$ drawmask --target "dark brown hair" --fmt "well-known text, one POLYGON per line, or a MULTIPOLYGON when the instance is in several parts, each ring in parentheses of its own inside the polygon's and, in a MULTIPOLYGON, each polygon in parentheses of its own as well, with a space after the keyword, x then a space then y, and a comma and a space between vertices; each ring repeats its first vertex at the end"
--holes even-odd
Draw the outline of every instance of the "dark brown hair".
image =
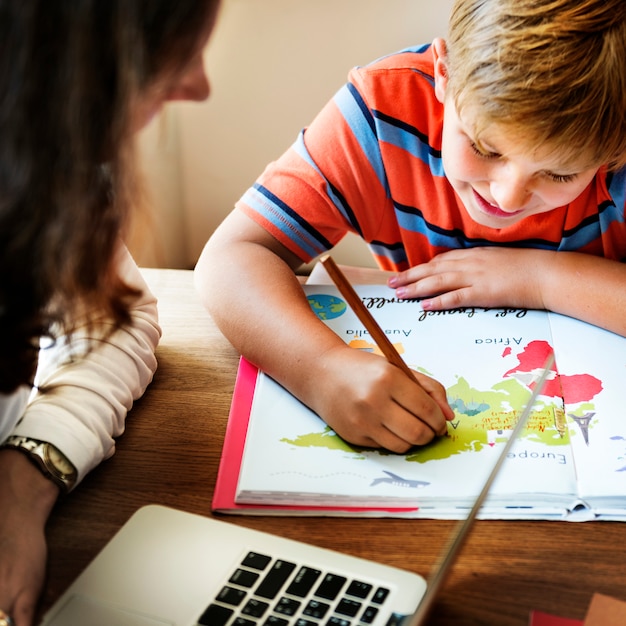
POLYGON ((132 102, 162 74, 182 68, 201 41, 209 20, 214 19, 219 0, 0 0, 0 392, 9 393, 21 384, 31 382, 36 365, 39 337, 73 333, 79 325, 94 326, 101 317, 112 319, 114 328, 129 322, 129 305, 136 294, 117 277, 114 253, 126 229, 136 181, 133 153, 132 102))

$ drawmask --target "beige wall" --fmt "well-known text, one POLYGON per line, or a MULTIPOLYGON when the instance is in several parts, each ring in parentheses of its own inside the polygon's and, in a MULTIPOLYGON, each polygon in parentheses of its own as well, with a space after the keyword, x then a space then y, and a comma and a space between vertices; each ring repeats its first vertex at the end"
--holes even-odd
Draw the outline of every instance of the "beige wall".
MULTIPOLYGON (((141 153, 155 210, 155 233, 132 247, 139 264, 172 267, 192 267, 208 237, 267 163, 281 154, 345 80, 349 69, 406 46, 427 42, 437 35, 445 36, 446 19, 453 0, 237 0, 224 0, 219 22, 206 53, 206 64, 212 87, 211 98, 205 103, 173 104, 141 134, 141 153)), ((369 254, 360 241, 354 238, 343 244, 334 254, 339 262, 372 265, 369 254)))

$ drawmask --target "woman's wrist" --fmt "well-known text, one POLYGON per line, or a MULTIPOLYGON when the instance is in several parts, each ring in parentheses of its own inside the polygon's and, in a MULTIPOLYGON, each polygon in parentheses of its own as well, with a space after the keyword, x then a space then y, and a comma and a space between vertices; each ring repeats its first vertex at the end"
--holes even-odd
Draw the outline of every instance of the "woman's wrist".
POLYGON ((0 484, 0 500, 5 508, 11 507, 14 513, 26 515, 39 519, 44 525, 60 493, 59 487, 50 480, 22 453, 16 450, 6 449, 0 449, 0 475, 4 476, 0 484))

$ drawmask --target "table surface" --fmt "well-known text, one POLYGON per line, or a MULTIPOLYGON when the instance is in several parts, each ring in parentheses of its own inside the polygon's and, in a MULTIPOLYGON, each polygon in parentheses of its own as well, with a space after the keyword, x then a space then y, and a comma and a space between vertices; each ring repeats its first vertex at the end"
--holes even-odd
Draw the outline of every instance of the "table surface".
MULTIPOLYGON (((158 299, 163 335, 158 351, 159 368, 145 396, 136 403, 128 417, 125 435, 118 440, 116 454, 87 476, 75 492, 58 503, 48 523, 49 560, 47 582, 43 592, 40 615, 45 612, 124 523, 142 505, 157 503, 209 516, 210 508, 239 356, 218 330, 197 299, 191 271, 150 269, 143 272, 158 299)), ((611 522, 478 521, 452 570, 432 614, 431 624, 526 626, 531 608, 582 620, 594 591, 626 600, 626 561, 622 552, 626 537, 626 524, 611 522)), ((227 521, 408 569, 427 577, 456 527, 455 521, 422 520, 219 516, 227 521)))

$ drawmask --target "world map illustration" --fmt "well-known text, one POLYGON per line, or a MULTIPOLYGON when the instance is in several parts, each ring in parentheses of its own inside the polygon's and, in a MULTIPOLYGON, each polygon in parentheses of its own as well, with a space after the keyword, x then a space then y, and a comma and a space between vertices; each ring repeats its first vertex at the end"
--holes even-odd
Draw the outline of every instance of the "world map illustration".
MULTIPOLYGON (((464 376, 456 376, 456 381, 447 388, 448 401, 455 414, 454 420, 448 423, 448 433, 427 446, 416 448, 405 455, 406 461, 424 463, 433 460, 442 460, 458 454, 481 450, 506 440, 530 397, 551 347, 546 341, 537 340, 515 349, 515 354, 510 346, 503 351, 503 376, 488 388, 477 388, 464 376), (512 368, 504 366, 504 357, 515 357, 517 364, 512 368)), ((588 446, 596 414, 593 399, 603 388, 602 382, 591 374, 559 375, 555 366, 532 412, 521 438, 553 447, 568 446, 572 437, 582 437, 588 446)), ((281 439, 283 443, 298 447, 318 447, 357 455, 392 454, 382 450, 361 449, 346 442, 327 426, 318 431, 281 439)), ((343 314, 347 306, 342 299, 334 296, 315 295, 309 298, 309 303, 321 319, 331 319, 343 314)), ((354 339, 347 344, 352 348, 381 354, 376 344, 363 339, 354 339)), ((431 375, 421 364, 408 363, 413 369, 431 375)), ((393 343, 399 353, 404 355, 405 349, 402 343, 393 343)))
POLYGON ((347 306, 345 301, 337 296, 324 294, 316 294, 314 295, 309 295, 308 300, 309 304, 318 317, 323 321, 333 319, 342 315, 347 310, 347 306))

